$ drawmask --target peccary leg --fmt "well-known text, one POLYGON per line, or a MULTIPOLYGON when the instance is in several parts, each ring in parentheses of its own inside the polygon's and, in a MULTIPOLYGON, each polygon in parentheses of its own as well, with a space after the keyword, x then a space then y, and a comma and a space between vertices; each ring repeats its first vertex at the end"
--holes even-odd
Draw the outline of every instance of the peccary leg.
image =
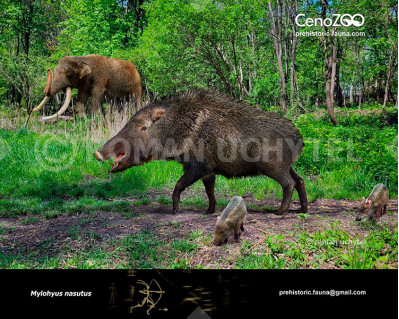
POLYGON ((240 227, 241 231, 244 231, 243 222, 240 227))
POLYGON ((382 216, 383 212, 383 206, 381 206, 377 208, 375 214, 375 218, 378 219, 382 216))
POLYGON ((288 209, 290 205, 294 188, 296 184, 295 180, 291 177, 290 170, 288 169, 285 171, 274 172, 272 175, 269 171, 266 175, 272 178, 276 181, 282 186, 283 192, 283 197, 282 202, 278 210, 277 215, 283 215, 288 209))
POLYGON ((216 200, 214 195, 215 179, 215 175, 213 174, 202 178, 203 183, 205 187, 206 192, 208 196, 209 202, 209 206, 207 211, 206 214, 211 214, 215 213, 216 200))
POLYGON ((191 171, 186 171, 177 183, 174 189, 172 197, 173 203, 173 212, 174 214, 179 211, 180 193, 187 187, 191 185, 201 178, 202 176, 197 173, 195 173, 191 171))
POLYGON ((241 234, 239 228, 240 230, 240 227, 236 227, 238 228, 234 230, 234 237, 236 242, 240 241, 239 240, 239 238, 241 234))
POLYGON ((303 213, 307 213, 308 209, 308 205, 307 194, 305 186, 304 180, 291 166, 290 171, 291 176, 295 181, 295 189, 297 190, 300 201, 301 207, 301 212, 303 213))
POLYGON ((383 208, 382 215, 386 214, 387 210, 387 205, 384 205, 383 208))

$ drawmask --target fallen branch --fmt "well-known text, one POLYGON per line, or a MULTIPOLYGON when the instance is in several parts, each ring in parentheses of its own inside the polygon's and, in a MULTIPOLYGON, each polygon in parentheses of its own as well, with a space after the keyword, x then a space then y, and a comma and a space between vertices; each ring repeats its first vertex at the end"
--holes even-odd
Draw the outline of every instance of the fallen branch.
POLYGON ((255 244, 246 251, 245 253, 249 253, 249 251, 250 251, 257 246, 262 243, 263 243, 266 238, 266 235, 262 240, 255 244))
POLYGON ((68 116, 61 115, 57 117, 49 120, 43 121, 43 119, 41 119, 39 120, 45 123, 55 122, 59 120, 66 121, 71 121, 75 118, 68 116))
POLYGON ((266 231, 256 227, 253 227, 256 229, 266 234, 267 236, 267 232, 266 231))
MULTIPOLYGON (((245 253, 247 253, 260 244, 265 241, 265 240, 267 236, 264 236, 261 241, 258 242, 248 249, 245 253)), ((260 231, 262 232, 267 235, 268 235, 266 231, 262 229, 256 227, 252 227, 255 228, 255 229, 260 231)))

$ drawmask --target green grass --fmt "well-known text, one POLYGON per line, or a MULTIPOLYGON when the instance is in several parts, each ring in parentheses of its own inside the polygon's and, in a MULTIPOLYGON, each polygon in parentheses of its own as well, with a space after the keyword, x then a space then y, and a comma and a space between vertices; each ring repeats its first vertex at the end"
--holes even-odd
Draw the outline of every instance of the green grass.
MULTIPOLYGON (((90 136, 90 126, 97 120, 88 118, 85 122, 58 123, 44 126, 31 123, 28 129, 22 129, 22 124, 12 129, 0 129, 0 217, 16 217, 27 214, 20 222, 24 225, 32 225, 44 219, 60 218, 62 214, 72 215, 83 214, 77 225, 72 225, 67 232, 72 241, 84 242, 83 248, 64 246, 61 253, 73 257, 62 258, 52 255, 52 246, 57 244, 56 239, 46 239, 39 243, 37 252, 0 254, 0 268, 91 268, 128 267, 151 268, 156 267, 185 268, 190 266, 190 256, 198 252, 198 247, 212 244, 212 235, 197 229, 182 238, 166 242, 159 237, 156 230, 144 230, 110 242, 93 231, 84 231, 84 226, 90 222, 90 213, 99 212, 119 213, 128 218, 136 218, 135 205, 173 204, 169 196, 159 195, 154 200, 151 192, 160 190, 170 192, 182 174, 182 167, 174 162, 159 161, 132 168, 120 174, 108 174, 109 164, 96 161, 92 153, 108 139, 104 136, 90 136), (93 242, 102 244, 89 246, 93 242), (45 258, 41 253, 49 254, 45 258)), ((386 115, 381 113, 368 116, 343 113, 336 113, 341 125, 333 127, 326 116, 302 115, 294 120, 305 139, 305 148, 294 167, 305 180, 309 201, 319 198, 358 199, 368 195, 376 183, 383 183, 388 186, 391 198, 397 198, 397 124, 386 124, 386 115)), ((371 233, 357 246, 339 245, 327 245, 322 242, 352 240, 352 235, 333 225, 328 229, 310 234, 306 232, 306 216, 290 234, 268 236, 258 250, 245 253, 254 243, 243 242, 240 255, 233 266, 240 268, 295 268, 310 267, 317 268, 327 264, 340 268, 379 268, 397 259, 397 232, 388 231, 384 225, 363 221, 357 226, 371 233)), ((233 179, 217 176, 215 191, 218 202, 218 209, 223 209, 232 196, 251 194, 258 200, 273 197, 282 198, 282 192, 279 183, 263 176, 233 179)), ((202 182, 198 181, 186 192, 182 194, 181 206, 207 207, 208 203, 202 182)), ((3 221, 0 225, 0 241, 15 230, 3 221)), ((167 226, 176 231, 182 228, 181 222, 170 222, 167 226)), ((387 108, 387 115, 397 117, 397 110, 387 108)), ((251 204, 250 208, 257 210, 264 208, 251 204)), ((229 250, 229 245, 220 249, 229 250)))
MULTIPOLYGON (((7 216, 30 214, 40 214, 46 211, 66 211, 70 213, 97 210, 118 210, 127 212, 130 204, 122 201, 109 203, 108 200, 132 196, 141 197, 135 204, 148 204, 152 201, 144 195, 151 189, 172 189, 182 174, 182 167, 174 162, 157 161, 133 168, 117 175, 108 175, 108 163, 98 163, 92 154, 102 143, 94 142, 84 137, 82 123, 72 128, 73 122, 62 125, 46 126, 43 132, 36 132, 24 129, 8 130, 0 129, 0 179, 5 182, 0 183, 0 215, 7 216)), ((376 183, 385 183, 390 190, 391 197, 397 197, 397 125, 387 126, 381 117, 377 117, 355 115, 339 118, 341 126, 333 127, 325 117, 318 118, 313 115, 301 115, 295 122, 305 138, 305 147, 294 168, 305 178, 309 200, 320 198, 357 199, 368 194, 376 183)), ((218 175, 215 190, 221 200, 237 195, 252 193, 256 199, 271 197, 282 197, 281 186, 274 181, 263 176, 258 176, 249 178, 227 179, 218 175)), ((208 204, 201 196, 186 197, 183 192, 182 205, 204 207, 208 204)), ((160 195, 156 202, 171 205, 171 199, 160 195)), ((195 193, 204 188, 200 181, 191 186, 195 193)), ((297 198, 296 191, 293 198, 297 198)))
POLYGON ((260 248, 256 248, 252 251, 249 251, 253 244, 245 241, 242 245, 241 250, 242 254, 237 261, 237 268, 250 269, 282 269, 323 268, 327 266, 335 268, 360 269, 387 268, 394 268, 388 265, 397 262, 398 246, 398 236, 397 229, 393 231, 383 225, 380 225, 372 230, 368 236, 362 237, 354 237, 349 233, 344 230, 340 222, 330 221, 330 228, 320 231, 310 233, 300 228, 290 234, 290 240, 281 234, 266 237, 260 248))
POLYGON ((189 252, 194 251, 197 249, 197 245, 194 243, 193 243, 186 239, 182 240, 175 240, 170 244, 171 248, 172 248, 178 251, 185 253, 189 252))
POLYGON ((65 212, 69 214, 84 213, 89 213, 95 211, 102 211, 126 213, 131 213, 132 206, 136 205, 126 200, 115 200, 109 201, 97 199, 93 197, 88 197, 84 196, 73 200, 66 201, 56 197, 47 201, 42 201, 36 197, 30 197, 19 199, 14 198, 4 199, 0 199, 0 216, 11 217, 20 215, 33 214, 33 215, 42 214, 47 218, 57 217, 61 212, 65 212))
POLYGON ((24 225, 35 224, 39 222, 40 222, 39 218, 33 217, 28 217, 24 219, 21 223, 24 225))
MULTIPOLYGON (((76 224, 69 227, 66 231, 70 239, 66 241, 60 246, 57 238, 45 238, 37 242, 35 250, 21 250, 4 253, 0 250, 0 268, 79 268, 83 269, 100 268, 208 268, 207 263, 195 265, 191 261, 192 257, 201 252, 201 247, 207 247, 206 250, 215 249, 211 254, 223 252, 225 257, 213 260, 218 268, 263 269, 341 268, 354 269, 397 268, 398 244, 397 224, 393 230, 392 225, 384 223, 373 223, 355 224, 355 226, 369 230, 367 236, 357 235, 352 231, 347 231, 342 222, 330 218, 324 219, 326 227, 320 230, 309 232, 301 227, 278 234, 267 235, 255 249, 251 249, 255 242, 250 242, 244 239, 240 246, 225 245, 217 248, 212 245, 213 234, 198 230, 194 230, 180 238, 166 241, 161 238, 156 228, 139 231, 121 238, 105 239, 93 230, 84 230, 83 226, 90 222, 90 217, 81 217, 76 224), (231 254, 234 249, 237 253, 231 254)), ((0 238, 14 229, 4 222, 0 226, 0 238)), ((178 224, 168 225, 174 227, 178 224)))

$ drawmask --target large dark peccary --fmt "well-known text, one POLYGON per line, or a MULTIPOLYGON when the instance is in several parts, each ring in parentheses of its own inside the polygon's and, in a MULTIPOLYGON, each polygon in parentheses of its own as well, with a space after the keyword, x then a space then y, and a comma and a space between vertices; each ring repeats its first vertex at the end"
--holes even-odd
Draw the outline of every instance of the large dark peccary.
POLYGON ((277 181, 283 187, 283 199, 277 214, 283 215, 289 207, 294 187, 298 192, 303 213, 307 211, 307 196, 304 181, 295 171, 292 166, 296 161, 303 147, 302 136, 292 122, 274 113, 261 110, 248 104, 205 89, 196 89, 179 94, 173 97, 151 103, 133 116, 122 130, 95 152, 96 160, 103 161, 113 159, 111 173, 123 171, 128 168, 158 159, 174 160, 182 164, 184 173, 177 183, 172 196, 174 213, 178 211, 181 192, 199 179, 203 181, 209 200, 209 207, 206 213, 214 213, 216 201, 214 195, 215 175, 219 174, 229 178, 263 174, 277 181))

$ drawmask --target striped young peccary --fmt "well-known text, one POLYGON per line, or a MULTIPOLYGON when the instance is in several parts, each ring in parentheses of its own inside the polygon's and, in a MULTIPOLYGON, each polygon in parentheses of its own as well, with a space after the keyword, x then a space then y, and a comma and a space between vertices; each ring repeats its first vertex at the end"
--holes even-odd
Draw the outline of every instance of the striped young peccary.
POLYGON ((169 98, 151 103, 133 116, 122 130, 95 152, 96 160, 103 161, 113 159, 110 172, 115 173, 150 161, 159 159, 174 160, 182 164, 184 173, 177 183, 172 196, 174 213, 178 211, 181 192, 199 179, 203 181, 209 200, 209 207, 206 213, 214 213, 216 201, 214 195, 215 175, 219 174, 229 178, 263 174, 277 181, 283 188, 283 199, 277 214, 284 214, 289 208, 294 187, 298 192, 302 211, 307 212, 307 196, 304 181, 292 168, 303 148, 303 139, 297 128, 288 120, 274 113, 261 110, 244 102, 204 89, 198 89, 185 92, 169 98))
POLYGON ((356 222, 366 218, 371 219, 378 219, 387 212, 387 205, 389 198, 389 192, 387 188, 384 184, 377 184, 373 189, 366 200, 364 196, 358 206, 358 212, 355 218, 356 222))

